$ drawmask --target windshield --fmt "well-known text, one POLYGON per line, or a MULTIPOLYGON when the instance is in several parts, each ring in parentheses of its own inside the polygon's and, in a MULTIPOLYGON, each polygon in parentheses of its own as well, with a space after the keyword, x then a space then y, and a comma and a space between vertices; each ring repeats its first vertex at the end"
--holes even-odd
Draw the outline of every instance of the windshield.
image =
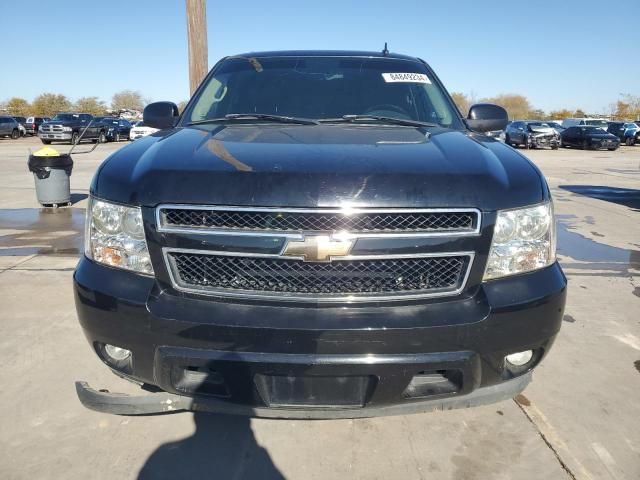
POLYGON ((539 128, 550 128, 549 125, 550 124, 538 122, 532 122, 528 124, 530 127, 539 128))
POLYGON ((79 115, 77 114, 56 114, 53 118, 52 120, 56 121, 75 121, 79 119, 79 115))
POLYGON ((210 77, 185 115, 183 121, 187 123, 222 117, 231 114, 265 114, 316 119, 339 119, 345 115, 363 115, 382 116, 433 123, 452 128, 464 128, 457 113, 424 64, 414 61, 384 58, 326 57, 301 57, 230 58, 217 67, 214 75, 210 77))
POLYGON ((586 119, 585 124, 591 126, 595 126, 607 128, 609 126, 608 125, 607 121, 603 120, 587 120, 586 119))

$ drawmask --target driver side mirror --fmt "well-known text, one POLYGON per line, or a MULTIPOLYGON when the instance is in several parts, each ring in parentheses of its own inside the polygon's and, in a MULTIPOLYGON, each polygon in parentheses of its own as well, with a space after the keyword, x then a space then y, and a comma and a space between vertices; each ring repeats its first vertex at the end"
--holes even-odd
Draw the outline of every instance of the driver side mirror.
POLYGON ((470 129, 477 132, 486 132, 500 130, 504 130, 508 123, 508 115, 505 109, 497 105, 489 104, 475 104, 470 108, 466 122, 470 129))
POLYGON ((176 104, 172 102, 160 101, 162 102, 155 102, 148 105, 144 108, 143 115, 143 121, 145 125, 155 128, 162 129, 171 128, 175 125, 179 115, 178 108, 176 104))

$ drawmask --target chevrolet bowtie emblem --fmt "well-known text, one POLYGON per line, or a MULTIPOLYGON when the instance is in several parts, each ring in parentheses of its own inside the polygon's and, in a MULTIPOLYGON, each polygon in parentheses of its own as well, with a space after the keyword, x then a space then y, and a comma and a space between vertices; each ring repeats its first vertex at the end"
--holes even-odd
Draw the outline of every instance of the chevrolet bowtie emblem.
POLYGON ((353 240, 344 239, 338 240, 334 239, 329 236, 323 236, 315 235, 313 236, 307 236, 302 240, 289 240, 282 254, 284 256, 301 258, 306 262, 329 262, 334 257, 343 257, 348 255, 353 245, 353 240))

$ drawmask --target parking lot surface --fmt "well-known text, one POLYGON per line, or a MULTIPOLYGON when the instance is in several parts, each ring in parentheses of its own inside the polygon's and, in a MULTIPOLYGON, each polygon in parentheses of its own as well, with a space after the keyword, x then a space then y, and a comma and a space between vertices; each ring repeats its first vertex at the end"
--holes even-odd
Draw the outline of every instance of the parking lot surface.
POLYGON ((615 152, 568 150, 524 151, 546 175, 553 193, 558 221, 559 257, 570 283, 563 327, 551 352, 534 374, 534 382, 516 399, 485 407, 417 415, 355 420, 309 421, 268 420, 197 413, 142 417, 117 417, 85 410, 76 398, 74 380, 87 380, 95 387, 135 394, 140 389, 110 373, 91 351, 76 320, 71 284, 72 271, 81 253, 85 205, 91 177, 104 158, 125 143, 100 145, 92 154, 76 156, 71 182, 73 206, 57 210, 41 208, 36 201, 33 177, 26 168, 28 152, 42 146, 37 138, 0 139, 0 381, 4 389, 0 402, 0 477, 4 479, 168 478, 441 479, 640 479, 640 155, 640 146, 622 147, 615 152))

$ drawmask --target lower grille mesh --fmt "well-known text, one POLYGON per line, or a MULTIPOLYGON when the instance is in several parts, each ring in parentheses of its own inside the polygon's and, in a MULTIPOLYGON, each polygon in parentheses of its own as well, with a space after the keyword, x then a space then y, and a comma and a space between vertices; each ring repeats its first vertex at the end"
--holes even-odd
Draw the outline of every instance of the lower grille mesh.
POLYGON ((168 257, 170 266, 179 285, 186 288, 193 288, 206 291, 271 292, 319 296, 334 295, 426 293, 437 291, 455 290, 461 287, 469 260, 467 255, 417 258, 385 259, 340 260, 324 263, 318 263, 276 258, 256 258, 177 252, 169 252, 168 257))

